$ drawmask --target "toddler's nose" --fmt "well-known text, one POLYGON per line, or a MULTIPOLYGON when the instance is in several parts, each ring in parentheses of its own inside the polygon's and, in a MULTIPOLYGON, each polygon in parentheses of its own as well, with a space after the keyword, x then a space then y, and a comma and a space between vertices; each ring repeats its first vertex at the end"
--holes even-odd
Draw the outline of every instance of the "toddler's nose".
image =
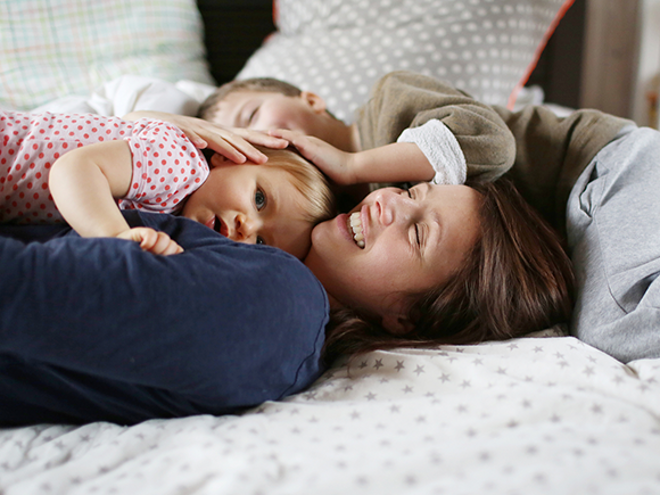
POLYGON ((256 243, 257 223, 254 219, 246 215, 238 213, 235 218, 235 228, 234 230, 236 238, 235 240, 241 242, 252 242, 256 243))

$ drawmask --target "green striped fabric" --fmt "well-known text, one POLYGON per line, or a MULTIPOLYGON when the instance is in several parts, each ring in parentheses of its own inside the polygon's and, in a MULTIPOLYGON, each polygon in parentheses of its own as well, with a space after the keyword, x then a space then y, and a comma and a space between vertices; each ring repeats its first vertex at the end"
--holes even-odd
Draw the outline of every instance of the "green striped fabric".
POLYGON ((213 84, 206 62, 203 41, 203 25, 194 0, 0 0, 0 108, 28 110, 59 97, 74 95, 86 95, 104 83, 121 75, 130 74, 155 77, 172 82, 184 79, 213 84))

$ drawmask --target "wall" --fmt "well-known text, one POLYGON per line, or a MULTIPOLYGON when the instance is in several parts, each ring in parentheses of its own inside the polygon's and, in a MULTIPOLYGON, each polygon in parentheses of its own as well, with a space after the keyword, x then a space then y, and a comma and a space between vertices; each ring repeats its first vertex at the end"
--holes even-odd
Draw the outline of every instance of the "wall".
POLYGON ((634 119, 640 125, 657 124, 657 119, 651 123, 649 115, 649 93, 656 75, 660 72, 660 0, 587 0, 581 88, 580 106, 600 109, 613 114, 634 119))
POLYGON ((639 22, 638 64, 634 82, 632 108, 632 118, 641 125, 651 125, 660 129, 658 118, 660 114, 657 110, 658 98, 660 91, 660 0, 642 0, 641 4, 639 22), (651 94, 655 94, 655 111, 650 113, 651 94))

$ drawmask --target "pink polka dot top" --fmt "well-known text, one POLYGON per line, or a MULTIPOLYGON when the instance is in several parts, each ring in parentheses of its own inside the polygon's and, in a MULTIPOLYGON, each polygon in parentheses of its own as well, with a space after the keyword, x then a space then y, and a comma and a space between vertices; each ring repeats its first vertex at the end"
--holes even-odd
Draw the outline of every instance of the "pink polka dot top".
POLYGON ((31 223, 51 223, 63 221, 48 190, 48 178, 50 169, 59 156, 78 147, 99 142, 122 139, 129 144, 132 156, 133 175, 128 195, 117 202, 122 209, 138 209, 151 212, 176 213, 182 208, 184 199, 199 187, 208 177, 209 167, 204 157, 177 127, 161 121, 141 119, 133 123, 115 117, 75 114, 34 114, 0 111, 0 222, 31 223))

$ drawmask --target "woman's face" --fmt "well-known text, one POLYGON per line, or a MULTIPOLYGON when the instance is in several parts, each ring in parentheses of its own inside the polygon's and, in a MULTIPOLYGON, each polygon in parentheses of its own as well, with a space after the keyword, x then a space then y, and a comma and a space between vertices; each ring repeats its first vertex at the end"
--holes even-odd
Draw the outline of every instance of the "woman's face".
POLYGON ((342 214, 315 227, 312 233, 312 247, 304 262, 320 280, 330 296, 332 303, 359 309, 383 317, 383 325, 390 331, 404 331, 396 324, 408 311, 406 295, 432 288, 444 282, 458 269, 466 254, 476 241, 479 234, 478 212, 481 198, 479 193, 467 186, 433 185, 424 182, 407 191, 394 188, 381 189, 371 193, 349 214, 342 214))

